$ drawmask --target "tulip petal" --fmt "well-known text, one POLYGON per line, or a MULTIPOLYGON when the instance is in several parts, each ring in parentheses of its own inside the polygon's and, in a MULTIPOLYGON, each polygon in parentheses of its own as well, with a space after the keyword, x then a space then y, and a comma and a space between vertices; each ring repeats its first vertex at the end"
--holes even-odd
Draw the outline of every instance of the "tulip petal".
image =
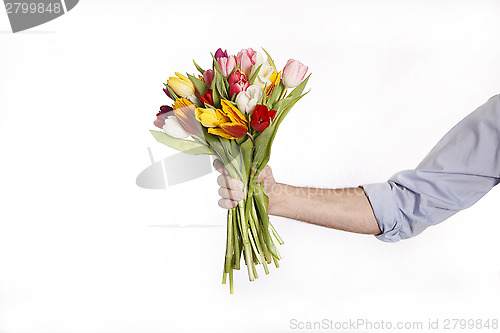
POLYGON ((185 138, 191 136, 189 135, 191 134, 184 130, 184 129, 179 122, 175 116, 170 116, 165 119, 165 123, 163 127, 163 129, 166 134, 175 138, 181 138, 179 139, 185 138))
POLYGON ((185 130, 192 134, 197 134, 199 131, 197 122, 195 118, 195 111, 196 107, 192 102, 184 98, 180 98, 175 101, 174 106, 174 113, 178 120, 185 130))
POLYGON ((223 114, 230 118, 232 123, 233 122, 243 124, 247 123, 246 117, 235 107, 228 101, 223 99, 222 101, 221 99, 222 110, 223 114))
POLYGON ((236 138, 241 138, 245 136, 248 130, 247 126, 242 124, 230 123, 223 123, 225 124, 220 124, 219 127, 225 131, 230 135, 236 138))
POLYGON ((208 128, 208 133, 216 135, 229 139, 237 139, 237 138, 230 135, 224 130, 220 128, 208 128))

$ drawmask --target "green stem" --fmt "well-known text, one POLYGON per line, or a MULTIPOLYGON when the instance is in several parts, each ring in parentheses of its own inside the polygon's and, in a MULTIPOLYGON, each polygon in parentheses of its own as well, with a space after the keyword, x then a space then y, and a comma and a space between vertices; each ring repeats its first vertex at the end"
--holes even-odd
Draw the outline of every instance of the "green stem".
POLYGON ((232 209, 228 211, 227 224, 227 234, 226 245, 225 266, 225 272, 228 273, 232 270, 231 263, 232 265, 233 247, 233 224, 232 213, 233 215, 232 209))
POLYGON ((246 218, 245 217, 245 213, 243 207, 241 207, 245 205, 246 199, 244 199, 238 206, 239 212, 239 216, 240 230, 243 240, 243 244, 244 248, 243 249, 245 260, 247 267, 250 282, 254 280, 253 270, 252 268, 253 262, 250 257, 251 251, 250 242, 248 238, 246 218))
POLYGON ((240 263, 241 249, 240 244, 241 240, 238 236, 238 224, 235 213, 234 215, 233 213, 232 223, 233 223, 234 243, 234 263, 233 268, 239 270, 240 268, 240 263))

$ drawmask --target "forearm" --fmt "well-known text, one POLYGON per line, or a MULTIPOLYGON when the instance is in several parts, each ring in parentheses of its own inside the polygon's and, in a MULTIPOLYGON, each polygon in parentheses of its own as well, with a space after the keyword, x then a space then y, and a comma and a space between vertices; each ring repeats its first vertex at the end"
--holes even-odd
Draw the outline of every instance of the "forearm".
POLYGON ((381 233, 376 219, 374 215, 370 204, 362 188, 324 189, 301 187, 296 187, 279 183, 273 186, 269 211, 271 215, 281 216, 335 229, 358 233, 376 235, 381 233))

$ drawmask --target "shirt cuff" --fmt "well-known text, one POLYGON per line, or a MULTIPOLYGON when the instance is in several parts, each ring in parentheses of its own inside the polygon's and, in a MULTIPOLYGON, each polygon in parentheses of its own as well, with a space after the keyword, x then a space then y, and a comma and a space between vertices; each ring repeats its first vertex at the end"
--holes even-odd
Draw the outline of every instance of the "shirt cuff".
POLYGON ((363 189, 372 207, 376 219, 382 232, 382 234, 374 236, 383 242, 396 242, 401 240, 401 229, 402 227, 399 216, 399 208, 397 204, 397 199, 391 186, 388 182, 384 183, 365 184, 361 186, 363 189))

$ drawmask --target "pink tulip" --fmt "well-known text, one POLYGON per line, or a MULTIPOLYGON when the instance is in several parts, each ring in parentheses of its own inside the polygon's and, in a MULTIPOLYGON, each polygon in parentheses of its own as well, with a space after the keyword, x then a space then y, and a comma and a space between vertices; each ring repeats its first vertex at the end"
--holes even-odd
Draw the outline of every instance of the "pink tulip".
POLYGON ((300 62, 296 60, 290 59, 287 63, 283 70, 282 77, 282 81, 286 88, 293 88, 300 84, 303 80, 308 70, 308 67, 304 65, 300 62))
POLYGON ((252 67, 256 62, 257 56, 257 52, 252 49, 253 48, 250 48, 246 49, 242 49, 237 55, 237 62, 240 66, 240 70, 244 72, 247 76, 248 77, 252 68, 252 67))
POLYGON ((221 57, 217 59, 217 62, 219 66, 224 77, 228 77, 229 74, 233 71, 236 66, 236 61, 233 55, 228 57, 221 57))
POLYGON ((203 79, 206 84, 210 89, 211 85, 211 84, 213 80, 215 72, 211 69, 207 70, 203 73, 203 79))
POLYGON ((240 93, 242 91, 246 91, 246 90, 249 86, 250 85, 248 81, 244 80, 241 80, 231 85, 230 86, 229 92, 231 99, 233 95, 236 94, 240 93))

